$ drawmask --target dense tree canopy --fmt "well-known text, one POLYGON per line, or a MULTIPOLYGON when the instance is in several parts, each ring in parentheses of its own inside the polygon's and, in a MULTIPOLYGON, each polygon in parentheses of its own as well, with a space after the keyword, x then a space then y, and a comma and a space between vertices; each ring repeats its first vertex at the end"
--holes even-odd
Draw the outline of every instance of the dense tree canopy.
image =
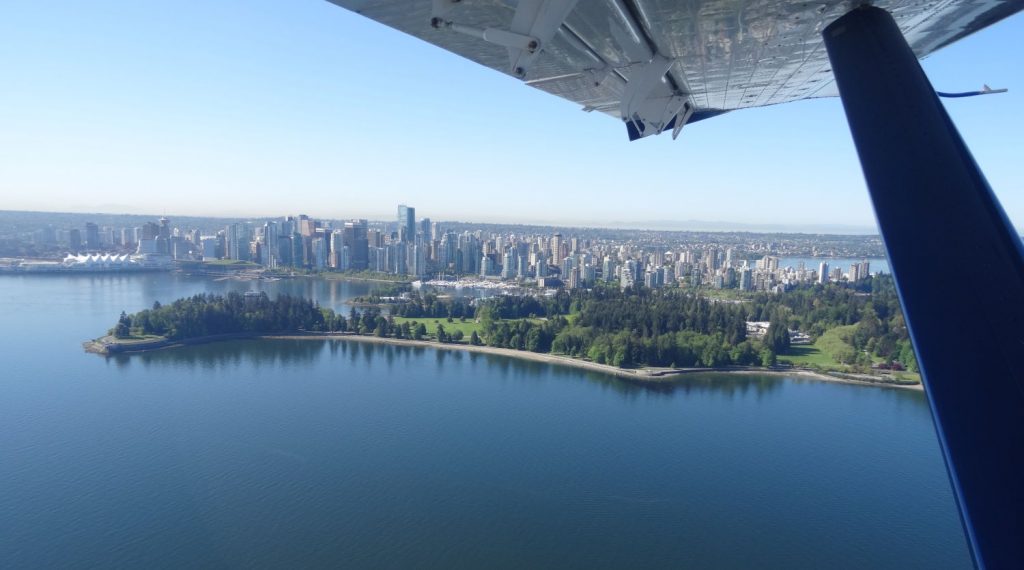
POLYGON ((230 333, 300 332, 341 332, 419 340, 432 336, 437 341, 501 347, 544 353, 559 353, 623 367, 643 366, 712 367, 727 365, 770 365, 790 347, 790 330, 800 330, 816 337, 833 328, 847 325, 849 352, 836 355, 840 362, 859 366, 871 364, 870 354, 916 371, 916 363, 891 277, 877 276, 851 284, 806 285, 778 294, 756 294, 741 300, 716 300, 679 288, 664 289, 600 287, 545 296, 499 296, 487 299, 442 298, 428 292, 389 306, 390 314, 383 314, 380 308, 351 309, 347 319, 306 299, 282 295, 272 300, 265 294, 197 295, 130 315, 122 314, 111 333, 122 338, 135 334, 160 335, 175 339, 230 333), (429 330, 424 322, 394 322, 396 317, 476 321, 470 334, 438 323, 429 330), (747 339, 747 321, 769 322, 767 333, 761 339, 747 339))
POLYGON ((347 329, 346 319, 330 310, 320 308, 311 301, 287 295, 281 295, 272 300, 263 292, 257 296, 229 293, 225 296, 202 294, 177 300, 166 306, 155 302, 153 308, 141 311, 131 316, 123 315, 114 330, 115 336, 123 337, 129 334, 160 335, 174 340, 211 335, 234 333, 321 331, 343 331, 347 329))
POLYGON ((405 301, 392 305, 390 310, 393 315, 398 317, 421 318, 468 318, 474 316, 474 310, 470 298, 456 298, 442 299, 431 292, 424 295, 415 295, 405 301))

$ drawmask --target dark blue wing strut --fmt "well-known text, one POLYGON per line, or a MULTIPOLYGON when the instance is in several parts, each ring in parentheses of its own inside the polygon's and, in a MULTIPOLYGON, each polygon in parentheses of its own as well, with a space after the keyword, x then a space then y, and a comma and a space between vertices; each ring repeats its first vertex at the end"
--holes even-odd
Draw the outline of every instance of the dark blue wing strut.
POLYGON ((888 254, 971 551, 977 567, 1024 568, 1024 250, 1019 239, 892 17, 880 8, 865 7, 853 10, 824 29, 823 36, 888 254), (950 272, 949 263, 965 264, 966 272, 950 272))

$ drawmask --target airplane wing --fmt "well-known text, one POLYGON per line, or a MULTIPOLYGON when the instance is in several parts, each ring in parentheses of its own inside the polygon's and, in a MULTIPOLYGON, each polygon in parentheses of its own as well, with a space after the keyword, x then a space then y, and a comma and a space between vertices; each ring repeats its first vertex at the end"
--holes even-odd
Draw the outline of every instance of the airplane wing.
MULTIPOLYGON (((671 130, 674 138, 686 124, 733 110, 838 95, 820 32, 857 4, 849 1, 741 0, 376 0, 328 0, 333 3, 496 70, 523 80, 526 84, 582 105, 584 111, 598 111, 623 120, 631 140, 671 130)), ((879 0, 875 5, 890 12, 919 58, 1023 9, 1024 0, 879 0)))

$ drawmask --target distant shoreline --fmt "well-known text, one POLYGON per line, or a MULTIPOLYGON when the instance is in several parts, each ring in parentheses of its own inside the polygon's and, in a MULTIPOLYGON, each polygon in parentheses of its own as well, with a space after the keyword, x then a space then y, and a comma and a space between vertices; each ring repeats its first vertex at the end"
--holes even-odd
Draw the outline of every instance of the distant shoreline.
POLYGON ((853 385, 922 390, 922 384, 902 384, 839 376, 813 370, 798 368, 766 367, 739 367, 649 368, 625 369, 562 355, 476 345, 358 335, 353 333, 233 333, 177 340, 159 339, 120 341, 109 336, 84 342, 83 346, 86 351, 106 356, 135 353, 230 340, 337 340, 480 353, 571 367, 612 375, 624 379, 646 383, 671 381, 688 374, 700 373, 761 374, 779 376, 796 376, 829 382, 853 385))

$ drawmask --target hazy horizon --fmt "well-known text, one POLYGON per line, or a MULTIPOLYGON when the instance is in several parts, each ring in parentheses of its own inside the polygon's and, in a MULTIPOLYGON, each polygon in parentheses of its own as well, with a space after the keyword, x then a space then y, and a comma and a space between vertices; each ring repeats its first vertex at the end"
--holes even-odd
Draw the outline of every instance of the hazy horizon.
MULTIPOLYGON (((799 224, 745 223, 722 220, 608 220, 599 221, 575 220, 508 219, 494 218, 490 219, 462 218, 440 215, 421 214, 421 208, 411 203, 407 205, 417 208, 417 221, 426 218, 442 223, 584 228, 647 231, 739 232, 762 233, 783 233, 843 235, 879 235, 877 227, 830 224, 799 224)), ((168 217, 172 222, 177 218, 230 219, 243 221, 271 219, 304 214, 316 219, 328 220, 365 219, 371 222, 394 222, 395 214, 357 215, 335 216, 303 211, 253 215, 235 215, 228 213, 216 213, 198 214, 178 212, 92 211, 45 210, 17 210, 3 209, 0 213, 8 213, 95 216, 168 217)))

